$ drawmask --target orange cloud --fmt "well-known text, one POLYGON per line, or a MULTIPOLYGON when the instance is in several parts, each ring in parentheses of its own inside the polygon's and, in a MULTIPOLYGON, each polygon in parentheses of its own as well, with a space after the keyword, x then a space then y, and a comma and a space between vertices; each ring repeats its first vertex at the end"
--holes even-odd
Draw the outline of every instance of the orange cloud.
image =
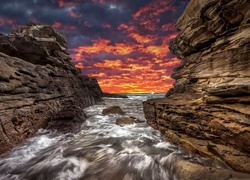
POLYGON ((161 60, 154 60, 151 64, 151 62, 147 65, 143 65, 138 63, 132 64, 125 64, 120 60, 106 60, 102 63, 95 63, 95 67, 104 68, 101 73, 93 73, 88 75, 97 79, 103 91, 106 92, 115 93, 120 92, 125 93, 134 92, 166 92, 171 88, 174 81, 169 75, 166 75, 167 67, 178 64, 179 60, 176 58, 173 59, 169 59, 168 62, 164 62, 161 60), (154 63, 159 63, 163 65, 163 68, 159 69, 153 69, 154 63), (117 72, 117 75, 108 74, 104 69, 112 69, 112 72, 117 72))
POLYGON ((137 42, 147 44, 147 43, 151 43, 155 40, 153 36, 153 35, 142 36, 142 35, 136 33, 132 33, 128 35, 133 38, 137 41, 137 42))
POLYGON ((83 69, 84 67, 82 63, 77 63, 75 66, 76 68, 83 69))
POLYGON ((166 56, 167 53, 169 53, 168 45, 164 45, 158 46, 153 45, 149 46, 145 48, 145 52, 147 52, 155 55, 155 56, 159 57, 163 58, 162 57, 166 56))
MULTIPOLYGON (((175 38, 178 34, 175 32, 174 23, 169 23, 161 24, 159 15, 167 11, 175 12, 175 8, 170 5, 170 0, 163 1, 159 0, 155 0, 140 9, 133 15, 133 19, 129 22, 120 24, 117 29, 121 33, 127 37, 126 41, 120 42, 112 42, 108 39, 104 39, 100 38, 94 41, 92 45, 84 45, 74 49, 72 56, 77 63, 76 67, 80 67, 89 72, 88 75, 97 79, 101 87, 104 92, 115 93, 144 92, 166 92, 171 88, 174 81, 170 76, 174 67, 178 66, 181 63, 179 59, 175 58, 170 58, 169 53, 168 45, 171 39, 175 38), (104 57, 111 55, 116 58, 112 58, 104 57), (98 59, 98 63, 94 61, 98 59), (159 30, 162 33, 158 33, 159 30)), ((110 28, 111 24, 102 23, 102 28, 110 28)), ((93 2, 102 3, 105 1, 93 0, 93 2)))
POLYGON ((154 78, 154 76, 149 77, 145 76, 143 77, 139 75, 138 76, 134 75, 134 76, 127 77, 115 76, 110 76, 106 79, 102 79, 97 77, 98 81, 104 92, 116 93, 119 92, 127 93, 152 92, 165 92, 172 87, 172 84, 174 80, 170 79, 169 78, 168 76, 163 76, 162 75, 161 80, 157 81, 149 78, 154 78), (169 79, 170 84, 166 82, 167 79, 169 79))
POLYGON ((114 45, 109 45, 110 40, 103 39, 99 39, 99 40, 94 41, 94 44, 89 46, 87 45, 78 47, 78 48, 73 51, 75 51, 75 55, 73 56, 77 59, 75 60, 80 60, 84 59, 83 52, 85 52, 91 54, 97 54, 103 52, 111 53, 116 54, 125 55, 130 53, 136 51, 136 47, 125 45, 127 44, 121 43, 117 43, 114 45))
POLYGON ((121 68, 122 64, 122 61, 120 60, 104 60, 104 63, 96 63, 92 66, 102 68, 107 68, 114 69, 121 68))
POLYGON ((174 81, 170 77, 174 67, 178 66, 181 62, 170 54, 168 47, 169 42, 178 35, 174 27, 174 23, 177 17, 176 8, 181 10, 188 0, 152 0, 148 1, 102 0, 50 0, 54 4, 48 3, 36 3, 34 2, 22 4, 16 0, 15 6, 7 11, 1 13, 0 22, 1 28, 5 34, 10 27, 17 28, 24 22, 34 21, 49 24, 63 32, 68 40, 69 52, 75 67, 82 69, 82 74, 97 78, 103 91, 116 93, 120 92, 166 92, 171 87, 174 81), (40 9, 42 13, 33 13, 36 9, 40 9), (20 9, 19 5, 26 7, 20 9))
MULTIPOLYGON (((97 79, 103 91, 106 92, 115 93, 120 92, 124 93, 133 92, 167 92, 171 88, 174 81, 166 74, 171 74, 173 68, 180 64, 180 60, 176 58, 164 58, 169 52, 168 45, 164 44, 160 45, 150 45, 143 48, 140 44, 124 43, 117 43, 113 45, 109 45, 110 41, 105 39, 99 39, 91 46, 82 46, 75 50, 76 53, 75 56, 76 61, 81 61, 85 60, 84 54, 92 55, 93 57, 103 52, 108 53, 116 54, 125 57, 131 53, 143 53, 150 54, 154 58, 147 58, 147 56, 140 56, 133 58, 126 58, 123 60, 119 59, 113 60, 109 59, 105 59, 101 62, 94 62, 94 64, 90 66, 95 69, 99 69, 97 73, 89 73, 88 75, 97 79), (113 72, 110 75, 110 70, 113 72)), ((85 67, 79 63, 75 67, 86 69, 90 67, 85 67)))
POLYGON ((92 77, 94 77, 98 79, 99 78, 107 77, 107 74, 103 73, 94 73, 89 75, 92 77))

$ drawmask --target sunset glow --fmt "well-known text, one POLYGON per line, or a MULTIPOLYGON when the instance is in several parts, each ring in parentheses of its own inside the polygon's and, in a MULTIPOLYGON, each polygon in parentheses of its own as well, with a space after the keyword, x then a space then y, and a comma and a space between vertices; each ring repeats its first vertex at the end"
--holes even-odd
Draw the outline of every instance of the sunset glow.
POLYGON ((6 33, 12 29, 20 26, 31 21, 48 24, 61 31, 66 35, 68 42, 68 51, 72 59, 72 62, 76 67, 81 69, 83 75, 97 78, 103 92, 116 93, 143 92, 167 92, 175 81, 170 77, 174 68, 180 65, 181 61, 171 54, 168 48, 170 41, 178 35, 174 27, 175 23, 187 4, 189 0, 152 0, 136 1, 114 0, 88 0, 84 1, 78 0, 55 0, 33 1, 22 4, 19 1, 15 0, 15 7, 7 3, 0 3, 1 7, 0 16, 1 32, 6 33), (22 11, 24 13, 16 13, 22 11))

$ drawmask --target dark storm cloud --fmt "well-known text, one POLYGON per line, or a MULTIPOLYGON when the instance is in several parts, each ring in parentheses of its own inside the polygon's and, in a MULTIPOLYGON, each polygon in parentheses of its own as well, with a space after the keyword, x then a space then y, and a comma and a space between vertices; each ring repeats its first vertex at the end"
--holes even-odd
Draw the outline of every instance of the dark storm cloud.
POLYGON ((49 10, 51 11, 56 9, 56 6, 48 0, 38 1, 40 0, 24 0, 20 1, 18 0, 7 1, 3 1, 1 0, 0 5, 0 15, 4 17, 12 18, 17 20, 17 23, 24 21, 30 20, 33 16, 34 18, 33 13, 38 13, 36 14, 42 13, 47 10, 49 10))
POLYGON ((113 43, 122 42, 126 37, 126 36, 116 31, 118 27, 121 23, 127 23, 132 18, 130 9, 126 6, 122 5, 118 5, 110 3, 98 4, 100 3, 85 3, 75 7, 72 11, 73 12, 82 17, 75 18, 75 22, 78 27, 78 31, 79 33, 92 38, 94 40, 98 39, 99 38, 104 38, 109 39, 112 41, 109 43, 113 43))
POLYGON ((6 33, 13 29, 32 21, 51 25, 65 34, 68 41, 68 50, 76 67, 81 68, 83 73, 97 78, 104 91, 112 86, 112 84, 116 84, 116 89, 113 91, 128 91, 133 87, 140 91, 167 91, 173 81, 169 77, 172 72, 173 68, 180 64, 179 60, 168 51, 168 42, 177 35, 174 25, 176 21, 181 14, 189 0, 86 0, 0 0, 0 31, 6 33))
POLYGON ((122 23, 127 22, 132 19, 131 14, 131 10, 126 6, 117 4, 109 3, 98 4, 96 3, 85 3, 81 5, 78 5, 74 10, 74 12, 84 15, 84 19, 90 22, 92 25, 97 26, 101 26, 103 22, 111 24, 116 27, 117 27, 122 23))

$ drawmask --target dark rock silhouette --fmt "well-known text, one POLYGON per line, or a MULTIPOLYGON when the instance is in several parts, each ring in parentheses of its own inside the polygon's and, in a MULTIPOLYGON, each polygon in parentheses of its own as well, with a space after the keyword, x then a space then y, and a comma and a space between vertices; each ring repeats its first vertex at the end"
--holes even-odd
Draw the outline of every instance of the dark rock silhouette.
POLYGON ((107 93, 103 92, 103 97, 116 98, 128 98, 128 96, 120 94, 115 94, 107 93))
POLYGON ((49 128, 59 129, 61 131, 75 131, 79 128, 79 124, 84 120, 85 116, 82 109, 88 106, 92 105, 101 100, 102 92, 96 80, 96 79, 81 75, 80 70, 76 69, 70 61, 71 59, 67 53, 66 40, 63 34, 49 26, 45 25, 31 24, 17 30, 7 36, 1 34, 0 37, 0 154, 9 150, 22 142, 27 138, 31 136, 40 128, 46 128, 50 121, 49 128))

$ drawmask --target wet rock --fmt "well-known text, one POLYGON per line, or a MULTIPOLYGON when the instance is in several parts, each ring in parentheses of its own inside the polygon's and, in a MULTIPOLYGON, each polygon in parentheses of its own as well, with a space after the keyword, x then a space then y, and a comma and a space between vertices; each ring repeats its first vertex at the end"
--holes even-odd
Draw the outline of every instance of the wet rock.
POLYGON ((50 127, 65 132, 69 131, 71 132, 79 129, 79 124, 83 122, 85 118, 82 108, 92 105, 101 100, 102 96, 102 92, 96 80, 96 79, 81 75, 79 69, 78 71, 70 61, 71 59, 67 53, 65 36, 60 32, 47 25, 30 24, 19 29, 6 36, 0 34, 0 154, 5 152, 23 142, 27 138, 33 135, 39 128, 46 128, 51 120, 50 127))
POLYGON ((185 161, 180 161, 178 162, 172 166, 173 171, 177 173, 178 179, 185 180, 201 180, 199 179, 208 180, 212 179, 217 180, 226 180, 224 179, 233 180, 245 180, 250 179, 250 175, 245 173, 240 173, 235 171, 222 168, 216 168, 203 166, 199 164, 194 163, 185 161))
POLYGON ((212 158, 222 162, 231 168, 238 171, 250 173, 250 144, 249 140, 250 136, 250 128, 249 124, 250 120, 250 63, 249 59, 250 55, 250 6, 249 2, 245 0, 241 1, 233 0, 229 1, 217 0, 211 1, 207 0, 199 1, 191 0, 184 12, 176 24, 179 34, 170 44, 170 50, 182 59, 182 65, 174 70, 172 76, 176 81, 173 88, 167 94, 166 98, 158 100, 149 100, 144 103, 144 110, 147 121, 152 127, 159 129, 167 140, 183 147, 190 152, 199 154, 203 156, 212 158))
POLYGON ((116 123, 118 125, 123 126, 136 123, 136 118, 130 117, 119 117, 121 118, 117 118, 116 123))
POLYGON ((118 106, 112 106, 110 107, 109 107, 105 109, 103 109, 102 113, 103 115, 114 114, 124 115, 125 114, 122 109, 118 106))
POLYGON ((51 129, 61 133, 76 133, 80 131, 81 125, 85 120, 87 117, 83 110, 78 107, 74 105, 66 107, 52 115, 51 118, 52 118, 47 127, 47 129, 51 129))
POLYGON ((137 123, 145 123, 145 121, 132 116, 128 117, 121 117, 117 118, 116 123, 116 124, 121 126, 137 123))

